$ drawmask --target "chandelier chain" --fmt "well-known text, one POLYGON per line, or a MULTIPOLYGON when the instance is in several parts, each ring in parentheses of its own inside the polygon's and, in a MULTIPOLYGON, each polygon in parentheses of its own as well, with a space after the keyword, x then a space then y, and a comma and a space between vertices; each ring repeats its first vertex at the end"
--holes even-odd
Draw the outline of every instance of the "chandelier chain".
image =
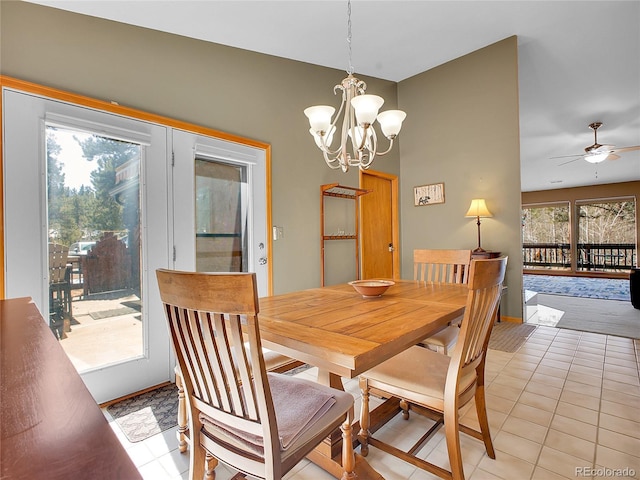
POLYGON ((350 75, 354 73, 354 69, 352 63, 352 53, 351 42, 352 38, 351 27, 351 0, 348 0, 347 11, 348 20, 347 21, 347 36, 348 58, 349 62, 348 67, 346 73, 350 75))
POLYGON ((348 76, 339 84, 334 86, 333 92, 343 97, 339 109, 334 118, 335 108, 327 105, 308 106, 304 111, 311 125, 309 130, 322 154, 327 165, 332 169, 341 169, 346 172, 352 167, 357 167, 363 171, 370 167, 375 157, 385 155, 390 152, 407 114, 400 110, 389 110, 378 113, 385 99, 376 95, 366 94, 366 83, 353 76, 354 70, 352 62, 352 43, 351 0, 347 1, 347 28, 348 76), (378 151, 377 135, 373 125, 377 121, 382 132, 389 142, 388 148, 383 151, 378 151), (335 149, 330 148, 334 135, 340 136, 340 145, 335 149), (342 119, 342 127, 336 124, 342 119))

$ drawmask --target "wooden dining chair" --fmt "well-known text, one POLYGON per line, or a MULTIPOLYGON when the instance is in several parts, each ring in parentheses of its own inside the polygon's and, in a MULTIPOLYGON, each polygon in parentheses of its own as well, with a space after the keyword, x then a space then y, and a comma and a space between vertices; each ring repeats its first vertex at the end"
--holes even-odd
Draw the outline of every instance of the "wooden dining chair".
MULTIPOLYGON (((434 249, 415 249, 414 254, 414 280, 438 283, 447 283, 466 284, 468 279, 472 250, 434 249)), ((457 341, 459 330, 459 319, 422 341, 421 344, 438 352, 447 355, 457 341)))
MULTIPOLYGON (((177 364, 174 370, 178 392, 177 424, 178 430, 177 429, 178 448, 181 453, 186 452, 191 441, 188 425, 188 414, 184 391, 184 386, 182 372, 177 364)), ((263 348, 263 356, 267 372, 280 373, 288 372, 296 368, 304 365, 305 363, 274 351, 263 348)))
POLYGON ((370 444, 444 479, 464 480, 459 434, 460 430, 483 441, 489 458, 496 459, 488 424, 484 387, 485 356, 499 301, 507 263, 507 257, 495 259, 472 260, 469 276, 469 291, 458 341, 450 357, 415 345, 361 375, 359 381, 362 394, 362 405, 358 438, 361 445, 361 455, 367 456, 370 444), (369 392, 372 388, 384 395, 400 398, 404 418, 408 420, 410 407, 439 421, 410 449, 406 452, 372 437, 369 431, 369 392), (414 455, 443 424, 445 428, 445 435, 451 472, 414 455), (459 424, 459 409, 475 398, 480 432, 459 424))
POLYGON ((68 263, 68 246, 54 243, 48 243, 49 293, 49 301, 50 323, 51 328, 59 339, 65 338, 65 332, 70 330, 70 325, 73 314, 71 290, 71 269, 68 263))
POLYGON ((192 443, 190 450, 190 479, 201 480, 205 474, 205 461, 211 458, 206 474, 207 479, 213 480, 215 467, 219 460, 245 475, 265 479, 279 479, 335 430, 341 427, 343 440, 342 460, 344 469, 343 480, 355 478, 351 425, 353 410, 353 395, 300 378, 267 372, 261 348, 258 313, 259 309, 255 273, 204 273, 182 272, 159 269, 156 274, 172 342, 183 379, 192 443))

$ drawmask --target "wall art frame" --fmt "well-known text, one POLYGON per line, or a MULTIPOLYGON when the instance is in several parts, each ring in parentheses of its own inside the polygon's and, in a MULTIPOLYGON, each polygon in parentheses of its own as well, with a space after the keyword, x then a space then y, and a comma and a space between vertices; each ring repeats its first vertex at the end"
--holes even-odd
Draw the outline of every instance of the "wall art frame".
POLYGON ((424 185, 414 187, 414 206, 425 206, 445 203, 445 198, 444 183, 436 183, 432 184, 424 185))

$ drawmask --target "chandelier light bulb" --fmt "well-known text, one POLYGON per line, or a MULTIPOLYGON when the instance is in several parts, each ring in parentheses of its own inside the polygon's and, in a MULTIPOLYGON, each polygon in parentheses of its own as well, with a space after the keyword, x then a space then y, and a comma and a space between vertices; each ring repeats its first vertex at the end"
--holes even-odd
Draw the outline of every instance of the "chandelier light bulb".
POLYGON ((406 117, 406 112, 399 110, 387 110, 379 114, 377 118, 383 133, 387 138, 395 138, 399 133, 402 127, 402 123, 406 117))
POLYGON ((364 147, 369 148, 371 147, 371 139, 373 132, 371 128, 365 128, 361 126, 354 126, 354 128, 348 131, 348 136, 354 141, 352 133, 355 133, 355 144, 359 146, 362 145, 363 133, 366 130, 366 139, 364 147))
MULTIPOLYGON (((330 147, 332 143, 334 135, 336 129, 335 126, 331 126, 328 132, 324 134, 324 147, 330 147)), ((308 130, 313 137, 318 148, 323 149, 323 136, 314 131, 312 127, 308 130)))
POLYGON ((356 118, 358 125, 372 125, 378 115, 378 111, 384 102, 384 100, 381 96, 366 94, 362 94, 351 99, 351 104, 355 110, 356 118))
POLYGON ((330 106, 321 105, 319 106, 315 106, 309 107, 304 110, 304 114, 308 117, 312 132, 322 133, 326 133, 331 125, 331 118, 335 111, 335 108, 330 106))

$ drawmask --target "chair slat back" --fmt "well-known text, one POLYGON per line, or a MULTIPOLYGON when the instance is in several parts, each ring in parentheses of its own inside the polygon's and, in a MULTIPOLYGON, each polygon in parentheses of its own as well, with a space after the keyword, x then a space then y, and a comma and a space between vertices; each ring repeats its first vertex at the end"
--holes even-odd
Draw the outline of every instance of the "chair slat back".
POLYGON ((48 247, 49 251, 49 284, 65 282, 65 278, 68 256, 68 247, 64 245, 53 243, 49 243, 48 247))
POLYGON ((454 283, 463 284, 468 282, 469 267, 471 260, 471 250, 431 249, 416 249, 414 252, 414 280, 438 283, 454 283))
POLYGON ((497 259, 475 260, 471 262, 469 277, 469 292, 463 320, 462 320, 457 343, 451 356, 451 362, 447 381, 466 375, 471 369, 475 369, 484 359, 488 345, 490 335, 496 316, 506 269, 507 257, 497 259))
POLYGON ((185 391, 192 416, 198 414, 194 407, 206 415, 227 426, 264 438, 265 454, 279 451, 275 429, 275 416, 260 343, 258 320, 258 300, 255 273, 205 273, 179 272, 160 269, 156 272, 162 300, 177 359, 184 378, 185 391))

